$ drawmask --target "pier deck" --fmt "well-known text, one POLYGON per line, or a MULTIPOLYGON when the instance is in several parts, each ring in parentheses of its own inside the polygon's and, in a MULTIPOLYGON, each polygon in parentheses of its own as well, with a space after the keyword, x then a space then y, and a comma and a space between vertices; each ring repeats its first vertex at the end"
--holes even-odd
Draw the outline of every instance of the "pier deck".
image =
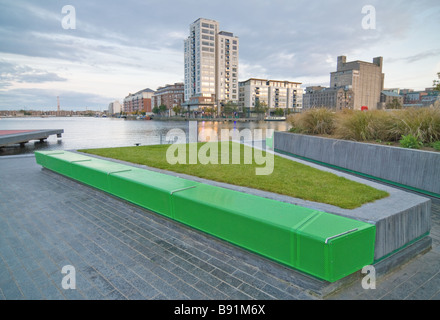
POLYGON ((58 138, 61 138, 62 133, 64 133, 64 129, 55 129, 53 130, 0 130, 0 148, 10 145, 18 144, 23 145, 28 142, 32 140, 38 140, 43 141, 51 135, 57 135, 58 138))

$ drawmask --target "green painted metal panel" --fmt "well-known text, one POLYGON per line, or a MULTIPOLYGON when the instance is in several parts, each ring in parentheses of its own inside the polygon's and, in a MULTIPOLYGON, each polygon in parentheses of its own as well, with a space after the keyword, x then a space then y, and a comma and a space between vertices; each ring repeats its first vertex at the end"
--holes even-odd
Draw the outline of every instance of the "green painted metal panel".
POLYGON ((301 270, 306 270, 310 273, 330 281, 334 281, 344 277, 360 269, 364 266, 372 263, 374 259, 375 226, 370 224, 340 216, 321 212, 296 229, 296 243, 292 245, 296 256, 296 263, 295 267, 301 270))
POLYGON ((109 180, 110 192, 125 200, 132 202, 138 205, 171 218, 174 218, 171 208, 171 194, 179 190, 193 187, 200 184, 199 183, 176 177, 147 170, 136 168, 131 168, 131 171, 125 171, 109 175, 109 180))
POLYGON ((333 282, 359 270, 364 266, 373 263, 375 235, 375 226, 356 220, 223 188, 203 184, 169 175, 68 152, 35 152, 37 163, 49 169, 105 191, 126 200, 249 250, 322 279, 333 282))
POLYGON ((88 161, 71 161, 71 172, 75 179, 83 183, 94 187, 107 192, 111 192, 109 184, 109 176, 113 173, 129 170, 132 168, 129 166, 117 163, 99 159, 89 157, 88 161))
POLYGON ((359 221, 294 205, 213 186, 201 185, 196 188, 182 191, 173 195, 175 219, 181 222, 262 255, 325 280, 333 282, 350 274, 373 262, 375 234, 375 226, 359 221))
POLYGON ((90 157, 79 154, 69 152, 61 151, 51 151, 47 152, 39 151, 35 153, 36 159, 39 164, 51 170, 69 177, 74 178, 72 172, 72 168, 71 163, 74 162, 86 161, 90 161, 90 157))
POLYGON ((208 185, 201 185, 196 188, 186 190, 173 194, 173 200, 175 219, 188 225, 270 258, 288 265, 293 265, 292 256, 290 250, 290 245, 292 233, 292 227, 314 214, 313 210, 251 195, 235 191, 208 185))

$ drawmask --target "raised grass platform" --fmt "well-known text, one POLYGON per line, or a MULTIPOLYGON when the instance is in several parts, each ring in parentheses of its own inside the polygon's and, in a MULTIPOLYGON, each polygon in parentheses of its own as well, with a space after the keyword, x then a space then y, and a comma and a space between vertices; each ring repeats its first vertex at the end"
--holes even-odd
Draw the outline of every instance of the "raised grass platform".
POLYGON ((69 152, 35 152, 37 163, 48 169, 104 191, 123 199, 249 250, 256 253, 329 282, 334 282, 362 269, 362 267, 374 263, 376 225, 300 206, 193 181, 123 164, 69 152))

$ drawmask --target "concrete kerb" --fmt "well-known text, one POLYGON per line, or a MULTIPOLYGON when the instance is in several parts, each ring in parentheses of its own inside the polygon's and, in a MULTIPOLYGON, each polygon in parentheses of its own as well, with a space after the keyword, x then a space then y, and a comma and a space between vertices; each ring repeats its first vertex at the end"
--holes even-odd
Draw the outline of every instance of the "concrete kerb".
POLYGON ((435 196, 440 194, 439 176, 436 169, 440 164, 440 154, 435 152, 360 142, 308 135, 304 135, 285 132, 276 132, 274 149, 314 162, 324 164, 377 179, 391 184, 405 186, 410 189, 435 196))
MULTIPOLYGON (((431 227, 431 200, 415 194, 406 192, 398 189, 315 164, 281 154, 275 153, 277 155, 354 181, 368 185, 374 188, 386 191, 391 195, 387 198, 366 204, 359 208, 352 210, 343 209, 329 205, 290 197, 249 188, 232 185, 150 167, 93 155, 93 157, 117 162, 199 182, 255 195, 283 202, 289 203, 348 217, 377 225, 376 240, 375 266, 378 270, 378 276, 386 275, 394 269, 409 261, 417 256, 430 250, 432 241, 428 235, 431 227), (389 229, 396 228, 401 233, 402 221, 406 223, 404 234, 392 234, 389 229), (414 225, 419 226, 413 229, 414 225)), ((320 297, 324 297, 360 279, 362 275, 360 271, 334 283, 330 283, 313 278, 296 271, 294 277, 286 276, 290 281, 320 297)), ((277 275, 279 276, 279 268, 275 268, 277 275)), ((293 270, 287 268, 289 276, 293 270)), ((72 152, 83 154, 75 150, 70 150, 72 152)), ((271 272, 270 267, 267 272, 271 272)), ((237 252, 242 251, 238 248, 237 252)))

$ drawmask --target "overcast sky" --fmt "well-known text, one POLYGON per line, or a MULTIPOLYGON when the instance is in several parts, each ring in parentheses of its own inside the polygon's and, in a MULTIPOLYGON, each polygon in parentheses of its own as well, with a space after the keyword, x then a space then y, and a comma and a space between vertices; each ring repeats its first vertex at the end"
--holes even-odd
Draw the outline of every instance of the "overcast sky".
POLYGON ((301 82, 303 86, 316 85, 329 86, 330 72, 336 70, 337 56, 346 55, 348 61, 359 60, 371 62, 374 57, 384 56, 385 88, 412 88, 417 90, 430 87, 440 69, 440 0, 389 0, 385 1, 365 0, 231 0, 153 0, 96 1, 76 0, 0 0, 0 109, 56 109, 58 95, 64 110, 104 109, 114 100, 123 101, 124 96, 146 88, 156 89, 164 84, 184 81, 183 42, 189 33, 189 24, 201 17, 216 20, 220 23, 220 30, 232 32, 240 38, 240 82, 252 77, 301 82), (72 11, 63 13, 62 8, 67 5, 75 7, 76 29, 65 29, 66 23, 72 25, 72 11), (362 12, 362 8, 368 5, 375 9, 375 28, 366 29, 364 25, 374 26, 373 11, 362 12))

